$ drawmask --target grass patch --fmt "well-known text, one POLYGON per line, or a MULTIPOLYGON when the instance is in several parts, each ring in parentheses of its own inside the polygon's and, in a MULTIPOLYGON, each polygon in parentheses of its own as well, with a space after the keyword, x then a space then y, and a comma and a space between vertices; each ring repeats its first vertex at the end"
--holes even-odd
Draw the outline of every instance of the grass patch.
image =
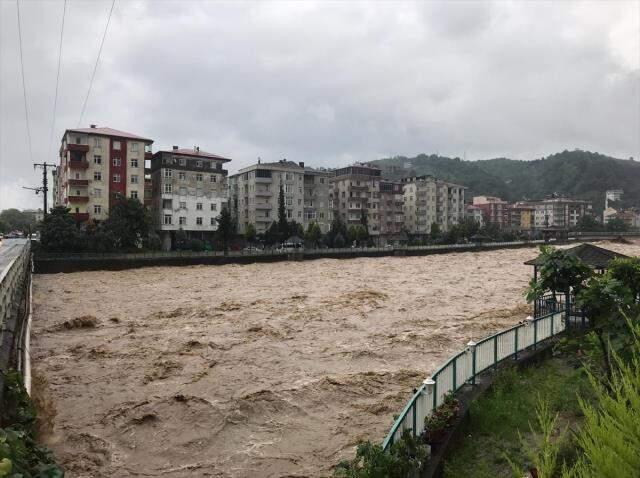
MULTIPOLYGON (((525 463, 527 459, 523 452, 519 437, 519 431, 526 440, 530 428, 528 424, 536 422, 536 408, 541 398, 548 402, 551 412, 560 414, 559 427, 577 428, 582 420, 582 413, 577 396, 585 398, 593 397, 593 392, 586 374, 582 368, 567 364, 566 358, 553 358, 539 365, 519 370, 515 367, 506 368, 500 371, 491 389, 471 405, 469 423, 465 426, 463 442, 445 462, 445 478, 467 477, 490 478, 512 476, 507 457, 519 463, 525 463)), ((567 447, 565 453, 569 456, 572 447, 567 447)))

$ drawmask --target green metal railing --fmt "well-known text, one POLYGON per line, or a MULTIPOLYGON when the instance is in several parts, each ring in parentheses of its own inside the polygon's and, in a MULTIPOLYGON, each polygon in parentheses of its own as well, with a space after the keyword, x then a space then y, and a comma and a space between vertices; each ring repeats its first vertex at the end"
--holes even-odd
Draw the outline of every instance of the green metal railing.
POLYGON ((383 449, 388 450, 394 442, 400 438, 405 430, 411 430, 414 437, 419 436, 424 428, 424 420, 442 403, 448 393, 457 391, 466 383, 474 384, 477 376, 489 368, 496 367, 502 361, 511 357, 517 358, 518 353, 528 348, 532 347, 564 331, 566 326, 565 310, 559 310, 536 319, 530 318, 515 326, 485 338, 476 343, 470 341, 463 351, 454 356, 427 378, 411 398, 394 423, 383 443, 383 449))

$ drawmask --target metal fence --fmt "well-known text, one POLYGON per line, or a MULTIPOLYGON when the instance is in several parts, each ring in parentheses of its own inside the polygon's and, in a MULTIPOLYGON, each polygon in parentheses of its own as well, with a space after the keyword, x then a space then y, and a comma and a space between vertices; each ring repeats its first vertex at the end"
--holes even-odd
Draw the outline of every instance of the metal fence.
POLYGON ((400 414, 383 443, 384 450, 388 450, 394 442, 400 438, 405 430, 411 430, 414 437, 420 435, 424 427, 424 421, 444 400, 448 393, 457 391, 466 383, 475 383, 475 378, 484 371, 492 367, 497 367, 498 363, 510 357, 517 357, 518 353, 564 331, 566 326, 564 310, 559 310, 541 317, 528 319, 522 323, 483 339, 477 343, 469 342, 467 348, 450 359, 427 379, 414 394, 400 414))

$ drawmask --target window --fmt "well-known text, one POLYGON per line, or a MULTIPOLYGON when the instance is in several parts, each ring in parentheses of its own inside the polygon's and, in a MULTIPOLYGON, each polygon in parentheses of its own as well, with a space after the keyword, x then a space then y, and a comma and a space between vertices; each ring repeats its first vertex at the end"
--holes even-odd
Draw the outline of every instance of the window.
POLYGON ((201 188, 197 188, 196 191, 196 196, 198 197, 202 197, 203 193, 201 188))
POLYGON ((94 164, 102 164, 102 160, 101 155, 94 155, 94 164))
POLYGON ((167 178, 172 178, 172 169, 164 169, 164 177, 167 178))
POLYGON ((288 184, 286 185, 285 186, 285 193, 292 193, 293 191, 293 186, 288 184))
POLYGON ((120 183, 120 174, 114 174, 113 177, 113 182, 116 183, 120 183))
POLYGON ((121 158, 113 158, 113 166, 119 167, 120 165, 121 167, 121 158))
POLYGON ((101 197, 101 189, 95 187, 93 193, 94 197, 99 198, 101 197))
POLYGON ((203 218, 201 217, 197 217, 196 220, 196 225, 202 225, 203 223, 203 218))
POLYGON ((172 218, 171 214, 164 214, 164 224, 167 225, 171 225, 172 223, 172 218))
POLYGON ((138 143, 132 142, 131 145, 131 149, 130 147, 131 152, 138 152, 138 143))
POLYGON ((292 174, 290 173, 285 173, 285 179, 287 180, 291 180, 292 178, 292 174))
POLYGON ((76 137, 75 140, 76 138, 75 144, 81 144, 81 137, 76 137))
POLYGON ((75 179, 80 179, 80 173, 77 173, 76 171, 75 175, 75 179))
POLYGON ((186 225, 186 220, 187 218, 183 216, 182 216, 180 217, 179 218, 179 225, 186 225))
POLYGON ((138 191, 134 190, 130 193, 132 199, 138 199, 138 191))
POLYGON ((290 219, 293 217, 293 211, 291 209, 287 209, 287 218, 290 219))
POLYGON ((94 171, 94 181, 101 181, 101 172, 99 171, 94 171))
POLYGON ((215 183, 217 179, 216 180, 216 175, 212 174, 210 176, 210 182, 211 182, 215 183))
MULTIPOLYGON (((298 201, 298 205, 301 205, 302 203, 302 199, 299 198, 298 201)), ((311 202, 310 206, 314 206, 313 205, 311 202)))
POLYGON ((163 199, 162 201, 162 205, 163 209, 172 209, 172 199, 163 199))
POLYGON ((211 203, 210 208, 211 211, 217 211, 217 204, 215 203, 211 203))
POLYGON ((302 211, 298 211, 298 218, 301 218, 302 216, 302 211))
POLYGON ((217 224, 216 219, 213 217, 211 217, 210 220, 210 225, 212 226, 216 226, 217 224))
POLYGON ((179 158, 179 165, 181 166, 185 166, 186 164, 186 159, 182 158, 179 158))
POLYGON ((197 173, 196 176, 196 181, 201 182, 202 182, 203 178, 203 177, 202 173, 197 173))
POLYGON ((113 149, 116 150, 120 150, 121 148, 120 141, 113 141, 113 149))
POLYGON ((197 160, 199 161, 196 161, 196 167, 201 168, 203 167, 203 162, 201 160, 197 160))
POLYGON ((94 214, 98 215, 101 214, 101 205, 94 205, 94 214))
POLYGON ((131 179, 131 184, 138 184, 138 175, 131 175, 130 181, 131 179))
POLYGON ((187 194, 187 188, 183 186, 181 186, 179 192, 181 196, 186 196, 187 194))
POLYGON ((203 204, 201 203, 196 203, 196 210, 201 210, 199 211, 203 210, 203 204))
POLYGON ((94 148, 101 148, 101 142, 100 138, 94 138, 94 148))
POLYGON ((136 168, 138 167, 138 160, 137 158, 133 158, 132 160, 131 158, 131 167, 136 168))
POLYGON ((182 171, 180 171, 179 174, 179 180, 185 180, 186 178, 186 173, 182 171))
POLYGON ((291 206, 293 205, 293 201, 291 197, 287 197, 286 200, 286 204, 287 206, 291 206))
POLYGON ((320 184, 324 184, 325 180, 324 182, 325 178, 321 178, 323 177, 319 178, 320 182, 320 184))
POLYGON ((172 193, 172 184, 168 183, 164 184, 164 193, 168 193, 168 194, 172 193))

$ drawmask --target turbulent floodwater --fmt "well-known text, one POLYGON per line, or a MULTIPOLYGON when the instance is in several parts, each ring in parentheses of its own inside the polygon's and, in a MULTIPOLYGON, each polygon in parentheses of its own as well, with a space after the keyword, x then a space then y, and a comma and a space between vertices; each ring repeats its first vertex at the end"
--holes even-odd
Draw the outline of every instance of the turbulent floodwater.
MULTIPOLYGON (((467 343, 523 319, 530 312, 521 295, 533 271, 522 263, 538 253, 532 248, 400 258, 371 258, 224 266, 158 267, 116 272, 89 272, 36 276, 34 283, 34 341, 35 393, 44 418, 44 438, 71 477, 154 476, 184 477, 199 476, 232 477, 327 476, 338 461, 351 456, 360 439, 381 440, 413 390, 440 363, 467 343), (74 325, 95 322, 95 327, 65 327, 63 323, 81 317, 74 325)), ((626 254, 640 254, 640 244, 603 244, 626 254)))

